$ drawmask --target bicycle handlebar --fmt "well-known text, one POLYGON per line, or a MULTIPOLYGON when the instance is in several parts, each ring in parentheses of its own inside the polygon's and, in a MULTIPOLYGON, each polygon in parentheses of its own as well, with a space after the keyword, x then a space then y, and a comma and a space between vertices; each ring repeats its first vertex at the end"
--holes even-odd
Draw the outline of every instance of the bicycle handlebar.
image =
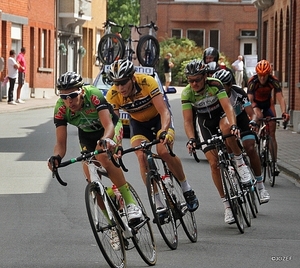
POLYGON ((139 29, 146 28, 150 28, 151 30, 151 28, 155 30, 156 31, 158 30, 158 26, 152 21, 148 24, 137 26, 136 27, 137 31, 141 36, 141 32, 140 34, 139 29))
MULTIPOLYGON (((132 152, 139 150, 146 150, 150 148, 152 146, 157 144, 161 142, 161 140, 159 139, 157 139, 150 142, 145 141, 147 140, 142 141, 140 145, 131 148, 125 149, 127 150, 122 150, 122 156, 126 154, 132 152)), ((166 144, 166 147, 169 153, 172 157, 174 157, 176 156, 172 150, 169 144, 166 144)), ((119 163, 122 168, 126 173, 128 170, 125 166, 122 160, 122 157, 119 159, 119 163)))
POLYGON ((123 25, 119 25, 112 21, 108 20, 102 24, 104 25, 103 28, 107 28, 108 26, 112 26, 116 27, 121 28, 121 32, 120 30, 119 33, 123 33, 122 32, 125 26, 123 25))
MULTIPOLYGON (((283 117, 264 117, 266 118, 262 118, 258 119, 259 121, 267 123, 271 121, 285 120, 284 119, 283 117)), ((288 121, 284 121, 283 124, 283 128, 286 129, 288 121)))
POLYGON ((112 153, 110 150, 106 149, 102 149, 100 150, 96 150, 92 152, 82 152, 82 155, 75 158, 72 158, 66 161, 60 163, 58 167, 52 167, 52 176, 54 179, 54 175, 55 176, 58 182, 63 186, 67 186, 67 183, 62 180, 58 172, 58 168, 65 167, 71 164, 85 160, 86 160, 96 155, 106 152, 108 156, 109 160, 111 160, 116 167, 120 167, 120 163, 119 165, 114 158, 112 153))

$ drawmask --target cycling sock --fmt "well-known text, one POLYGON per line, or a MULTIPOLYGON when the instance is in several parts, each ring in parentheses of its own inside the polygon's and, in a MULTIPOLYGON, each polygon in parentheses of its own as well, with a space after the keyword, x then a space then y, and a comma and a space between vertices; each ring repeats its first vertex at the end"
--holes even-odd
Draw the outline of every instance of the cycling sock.
POLYGON ((123 186, 119 187, 118 188, 126 204, 127 205, 132 204, 136 204, 135 200, 134 200, 130 191, 127 183, 126 182, 123 186))
POLYGON ((242 154, 238 155, 235 155, 234 158, 238 167, 245 164, 243 158, 242 154))
POLYGON ((230 204, 229 203, 225 198, 226 197, 221 198, 222 201, 224 206, 224 209, 229 208, 230 208, 230 204))
POLYGON ((164 208, 164 206, 161 201, 159 193, 155 193, 154 195, 155 199, 155 203, 157 208, 164 208))
POLYGON ((180 180, 181 187, 184 193, 192 189, 192 188, 189 184, 187 180, 185 178, 185 180, 181 182, 180 180))
POLYGON ((257 189, 260 190, 265 188, 264 185, 262 176, 257 176, 255 177, 257 181, 257 189))

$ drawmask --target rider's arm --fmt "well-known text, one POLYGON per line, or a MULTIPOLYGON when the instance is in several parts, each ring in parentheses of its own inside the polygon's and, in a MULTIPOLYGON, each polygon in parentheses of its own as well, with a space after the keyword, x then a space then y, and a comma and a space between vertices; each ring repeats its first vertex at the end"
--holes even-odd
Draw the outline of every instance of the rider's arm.
POLYGON ((185 132, 187 136, 188 140, 189 139, 195 138, 195 132, 193 122, 193 113, 192 109, 182 110, 183 114, 184 126, 185 132))
POLYGON ((226 98, 220 98, 219 100, 221 105, 223 109, 226 114, 227 119, 228 119, 230 126, 235 125, 236 125, 236 116, 233 108, 228 97, 224 97, 226 98))
POLYGON ((62 158, 65 156, 67 148, 67 126, 65 125, 61 125, 56 128, 56 143, 54 147, 54 151, 53 155, 58 155, 62 158))
POLYGON ((115 128, 112 120, 111 115, 108 109, 103 109, 98 112, 98 115, 101 123, 104 129, 104 133, 102 137, 102 139, 108 138, 112 139, 114 136, 115 132, 114 128, 115 128))
POLYGON ((161 119, 161 130, 166 131, 168 131, 169 128, 171 123, 171 115, 169 110, 163 98, 163 94, 159 94, 152 98, 152 102, 156 109, 160 115, 161 119))

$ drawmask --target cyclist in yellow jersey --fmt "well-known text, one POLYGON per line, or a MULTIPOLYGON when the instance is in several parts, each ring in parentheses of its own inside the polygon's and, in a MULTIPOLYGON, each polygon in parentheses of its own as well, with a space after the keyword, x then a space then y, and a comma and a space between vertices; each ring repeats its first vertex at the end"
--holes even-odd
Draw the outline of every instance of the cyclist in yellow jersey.
MULTIPOLYGON (((135 69, 133 63, 128 60, 119 60, 111 64, 108 73, 108 77, 114 84, 108 92, 106 96, 107 101, 112 104, 115 111, 118 115, 120 107, 130 114, 130 128, 131 144, 134 148, 144 140, 152 141, 152 139, 165 137, 160 144, 157 145, 157 152, 168 165, 169 169, 180 182, 189 211, 194 211, 199 207, 198 200, 192 188, 186 179, 180 159, 176 156, 174 157, 170 155, 165 146, 166 142, 172 147, 174 141, 175 135, 171 114, 166 104, 155 80, 152 76, 141 74, 135 74, 135 69)), ((142 151, 135 151, 140 165, 141 175, 145 184, 147 168, 145 159, 142 151)))

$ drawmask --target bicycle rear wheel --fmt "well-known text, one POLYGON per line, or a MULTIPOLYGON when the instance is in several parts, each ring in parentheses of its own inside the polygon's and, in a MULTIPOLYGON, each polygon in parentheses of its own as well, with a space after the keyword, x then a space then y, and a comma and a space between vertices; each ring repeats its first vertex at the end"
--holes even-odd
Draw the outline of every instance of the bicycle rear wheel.
POLYGON ((268 143, 267 152, 266 150, 267 158, 267 173, 266 171, 271 187, 274 187, 275 183, 275 176, 276 178, 275 170, 275 165, 274 142, 272 138, 272 137, 269 136, 268 143))
POLYGON ((194 243, 197 241, 197 228, 196 219, 194 213, 188 210, 181 186, 179 181, 171 174, 170 178, 171 178, 173 182, 174 190, 173 198, 176 203, 176 206, 174 210, 176 220, 179 219, 186 234, 190 241, 194 243))
POLYGON ((142 217, 141 222, 137 225, 133 226, 129 226, 134 229, 133 235, 134 235, 132 239, 135 246, 138 252, 142 258, 148 265, 152 266, 156 264, 157 258, 156 246, 155 242, 154 237, 150 223, 150 219, 147 214, 142 202, 139 197, 137 193, 130 183, 128 183, 129 188, 132 195, 137 205, 141 208, 142 212, 142 217))
POLYGON ((223 166, 221 166, 221 173, 223 185, 225 193, 226 199, 228 202, 232 211, 233 216, 235 220, 235 222, 238 228, 241 233, 244 233, 244 220, 241 208, 238 199, 238 194, 237 190, 231 180, 228 170, 223 166))
POLYGON ((142 66, 150 67, 154 67, 156 64, 159 58, 160 51, 160 47, 158 41, 154 36, 150 35, 145 35, 139 39, 136 52, 137 52, 137 57, 139 61, 142 66))
POLYGON ((178 245, 178 238, 176 225, 172 210, 172 204, 168 200, 166 194, 166 190, 164 186, 161 182, 159 175, 154 171, 150 170, 147 175, 147 191, 150 204, 154 217, 154 222, 157 226, 165 242, 170 249, 176 249, 178 245), (156 200, 156 199, 160 201, 160 206, 156 200))
POLYGON ((125 49, 125 45, 123 40, 118 36, 114 34, 106 34, 101 38, 99 43, 98 46, 98 56, 99 58, 102 63, 107 65, 111 64, 116 60, 121 59, 124 57, 125 49))
POLYGON ((97 191, 97 187, 94 183, 90 183, 86 186, 85 193, 85 200, 87 212, 90 224, 95 238, 100 250, 110 267, 114 268, 126 266, 126 257, 123 239, 120 229, 116 223, 117 222, 114 218, 114 214, 112 222, 109 219, 106 210, 101 210, 98 204, 100 197, 97 191))

